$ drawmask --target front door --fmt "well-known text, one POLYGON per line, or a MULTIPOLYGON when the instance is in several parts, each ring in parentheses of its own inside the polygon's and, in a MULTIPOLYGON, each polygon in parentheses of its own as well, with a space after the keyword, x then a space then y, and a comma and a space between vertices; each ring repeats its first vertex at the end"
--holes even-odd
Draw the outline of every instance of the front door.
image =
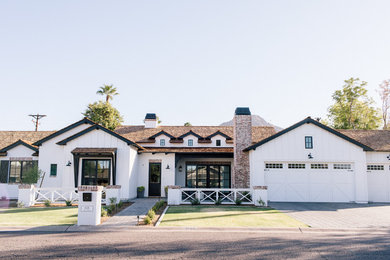
POLYGON ((149 196, 161 196, 161 163, 150 163, 149 166, 149 196))

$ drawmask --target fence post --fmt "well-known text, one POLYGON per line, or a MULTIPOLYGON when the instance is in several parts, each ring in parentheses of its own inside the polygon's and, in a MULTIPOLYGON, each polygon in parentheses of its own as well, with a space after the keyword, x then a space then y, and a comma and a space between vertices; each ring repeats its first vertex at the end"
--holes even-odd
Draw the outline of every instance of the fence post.
POLYGON ((29 207, 35 204, 35 201, 34 196, 35 190, 34 185, 28 184, 20 184, 18 187, 18 203, 20 203, 25 207, 29 207))
POLYGON ((253 201, 256 207, 257 206, 268 206, 268 195, 267 186, 254 186, 253 189, 253 201))
POLYGON ((168 196, 167 201, 168 205, 180 205, 181 203, 182 196, 181 193, 181 187, 179 186, 169 185, 168 188, 168 196))

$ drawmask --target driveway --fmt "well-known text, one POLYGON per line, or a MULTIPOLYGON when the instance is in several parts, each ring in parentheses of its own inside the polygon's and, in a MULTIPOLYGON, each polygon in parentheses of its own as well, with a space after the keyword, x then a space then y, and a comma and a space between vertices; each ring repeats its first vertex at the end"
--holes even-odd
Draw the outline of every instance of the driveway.
POLYGON ((274 202, 269 204, 270 206, 285 213, 290 216, 315 228, 334 228, 338 229, 347 228, 390 228, 390 204, 381 204, 377 203, 371 204, 334 203, 296 203, 274 202))

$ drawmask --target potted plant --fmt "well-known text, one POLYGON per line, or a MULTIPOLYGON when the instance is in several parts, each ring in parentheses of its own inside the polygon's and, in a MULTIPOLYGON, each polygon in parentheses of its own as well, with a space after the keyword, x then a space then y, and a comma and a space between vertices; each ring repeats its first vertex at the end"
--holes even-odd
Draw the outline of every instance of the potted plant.
POLYGON ((140 186, 138 187, 137 188, 137 198, 144 198, 144 194, 145 188, 144 186, 140 186))

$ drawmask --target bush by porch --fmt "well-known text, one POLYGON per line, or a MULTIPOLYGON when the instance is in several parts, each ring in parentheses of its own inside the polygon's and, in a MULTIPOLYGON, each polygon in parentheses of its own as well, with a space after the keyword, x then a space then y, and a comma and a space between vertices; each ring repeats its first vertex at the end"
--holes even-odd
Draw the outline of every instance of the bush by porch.
POLYGON ((166 213, 160 225, 161 226, 176 226, 199 227, 308 227, 307 225, 292 218, 272 208, 259 208, 252 206, 212 206, 201 205, 197 206, 171 206, 166 213))

